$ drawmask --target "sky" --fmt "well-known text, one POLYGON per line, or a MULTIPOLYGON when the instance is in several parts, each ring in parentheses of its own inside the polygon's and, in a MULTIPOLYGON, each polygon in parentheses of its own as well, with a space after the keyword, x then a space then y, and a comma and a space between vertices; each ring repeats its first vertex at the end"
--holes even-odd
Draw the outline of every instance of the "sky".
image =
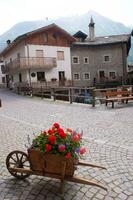
POLYGON ((86 13, 90 10, 93 10, 98 13, 115 21, 120 22, 128 26, 132 25, 133 27, 133 0, 0 0, 0 34, 4 33, 17 23, 25 21, 44 20, 49 19, 53 19, 61 17, 66 17, 76 15, 81 15, 86 13))

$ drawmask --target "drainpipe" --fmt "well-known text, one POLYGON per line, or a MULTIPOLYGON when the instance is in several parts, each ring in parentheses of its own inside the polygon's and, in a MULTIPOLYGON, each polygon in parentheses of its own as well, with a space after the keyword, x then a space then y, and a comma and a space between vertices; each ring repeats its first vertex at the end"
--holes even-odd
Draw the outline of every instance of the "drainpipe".
POLYGON ((122 56, 123 70, 123 74, 122 81, 122 85, 125 84, 126 84, 127 75, 127 71, 126 66, 127 68, 126 63, 128 63, 124 60, 127 59, 126 52, 125 43, 122 43, 122 56))
POLYGON ((73 68, 72 55, 72 48, 74 48, 72 44, 70 47, 70 61, 71 71, 71 75, 72 87, 74 86, 73 73, 73 68))
POLYGON ((29 85, 31 89, 31 75, 30 71, 29 58, 29 45, 27 45, 27 52, 28 64, 28 69, 29 81, 29 85))

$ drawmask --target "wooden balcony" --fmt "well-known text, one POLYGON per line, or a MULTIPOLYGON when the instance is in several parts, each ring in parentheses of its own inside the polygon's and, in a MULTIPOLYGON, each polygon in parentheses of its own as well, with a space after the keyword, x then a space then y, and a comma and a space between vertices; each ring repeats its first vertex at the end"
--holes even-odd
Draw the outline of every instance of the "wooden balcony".
POLYGON ((49 69, 53 68, 57 66, 56 58, 44 57, 21 57, 16 59, 11 62, 5 64, 5 65, 2 69, 2 73, 8 73, 15 70, 32 69, 49 69))

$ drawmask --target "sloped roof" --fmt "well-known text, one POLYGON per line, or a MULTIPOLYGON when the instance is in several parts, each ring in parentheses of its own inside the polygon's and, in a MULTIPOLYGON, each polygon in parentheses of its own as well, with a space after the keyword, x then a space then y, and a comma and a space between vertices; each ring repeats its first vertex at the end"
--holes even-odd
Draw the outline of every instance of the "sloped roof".
POLYGON ((81 31, 76 32, 73 36, 73 37, 77 38, 81 38, 86 39, 87 38, 87 34, 81 31))
POLYGON ((82 45, 93 46, 97 45, 112 44, 119 43, 128 42, 131 36, 131 34, 124 34, 122 35, 117 35, 107 36, 99 37, 95 37, 95 40, 94 41, 90 41, 90 38, 86 38, 83 42, 77 42, 79 41, 72 43, 75 45, 82 45))
POLYGON ((4 49, 0 54, 0 56, 1 56, 7 52, 11 49, 17 44, 29 37, 37 34, 40 33, 47 31, 54 28, 61 33, 65 35, 64 36, 71 42, 74 42, 75 40, 76 39, 72 36, 66 31, 57 25, 53 23, 53 24, 48 25, 44 27, 40 28, 30 32, 28 32, 24 34, 19 36, 4 49))

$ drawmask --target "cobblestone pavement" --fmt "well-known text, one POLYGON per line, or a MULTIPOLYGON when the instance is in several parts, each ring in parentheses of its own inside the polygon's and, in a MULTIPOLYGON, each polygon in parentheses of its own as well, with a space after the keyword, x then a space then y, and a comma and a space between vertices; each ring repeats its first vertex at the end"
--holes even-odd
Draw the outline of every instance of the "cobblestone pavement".
POLYGON ((2 100, 2 108, 0 108, 0 200, 41 200, 45 199, 49 200, 53 199, 56 200, 60 199, 69 200, 133 200, 133 116, 133 103, 129 103, 128 105, 124 105, 118 104, 113 110, 111 106, 107 108, 103 105, 97 105, 95 109, 87 105, 72 104, 61 102, 53 102, 50 100, 19 96, 9 91, 4 90, 0 90, 0 97, 2 100), (107 186, 108 192, 105 191, 96 187, 66 182, 65 187, 65 191, 63 195, 59 194, 58 190, 59 186, 59 180, 47 178, 33 175, 25 180, 18 180, 12 177, 8 172, 5 165, 5 160, 9 152, 16 150, 26 151, 27 135, 29 134, 32 139, 32 133, 49 127, 54 122, 59 122, 64 127, 69 127, 76 129, 83 130, 84 134, 85 142, 87 149, 86 161, 107 167, 107 170, 101 170, 85 167, 81 167, 75 172, 80 176, 92 180, 96 180, 101 182, 107 186))

